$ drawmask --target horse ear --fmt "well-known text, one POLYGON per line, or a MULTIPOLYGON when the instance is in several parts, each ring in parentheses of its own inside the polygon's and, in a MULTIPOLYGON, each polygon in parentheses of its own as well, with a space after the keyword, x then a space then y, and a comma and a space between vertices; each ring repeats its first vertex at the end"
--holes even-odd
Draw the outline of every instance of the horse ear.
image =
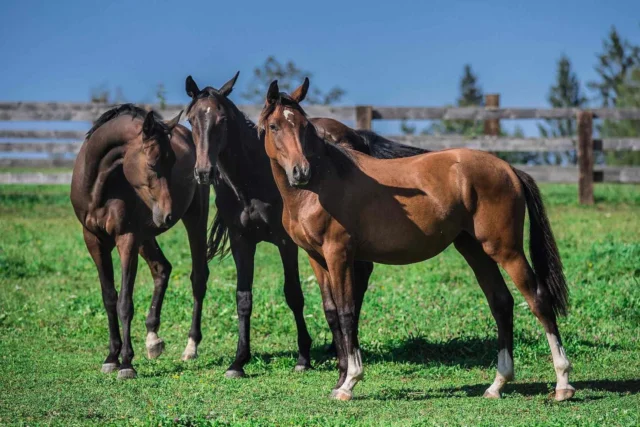
POLYGON ((239 71, 234 75, 235 76, 231 79, 220 88, 219 92, 226 97, 227 96, 232 92, 234 86, 239 75, 239 71))
POLYGON ((197 85, 193 79, 191 75, 189 75, 186 79, 186 85, 185 83, 186 92, 189 97, 193 98, 198 95, 200 91, 197 85))
POLYGON ((296 89, 291 93, 291 98, 297 102, 298 103, 302 102, 305 98, 309 87, 309 80, 306 76, 303 84, 296 89))
POLYGON ((181 110, 177 116, 171 120, 165 122, 165 123, 171 132, 179 122, 182 114, 183 112, 183 110, 181 110))
POLYGON ((156 124, 154 113, 153 111, 149 111, 146 116, 144 121, 143 124, 142 130, 144 135, 148 137, 153 135, 154 133, 155 128, 156 124))
POLYGON ((279 98, 280 94, 277 80, 274 80, 270 85, 267 92, 266 102, 270 105, 276 102, 279 98))

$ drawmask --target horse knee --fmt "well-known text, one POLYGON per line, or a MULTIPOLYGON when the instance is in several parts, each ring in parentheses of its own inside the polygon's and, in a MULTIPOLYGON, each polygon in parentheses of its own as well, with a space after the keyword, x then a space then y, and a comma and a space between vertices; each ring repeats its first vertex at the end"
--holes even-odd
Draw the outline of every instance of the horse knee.
POLYGON ((201 271, 193 270, 190 276, 194 298, 199 301, 203 300, 206 293, 207 287, 207 283, 209 275, 209 270, 207 266, 201 271))
POLYGON ((161 286, 166 285, 170 277, 172 270, 172 264, 165 260, 165 262, 157 264, 154 270, 154 277, 156 286, 160 285, 161 286))
POLYGON ((237 313, 239 317, 247 317, 251 316, 252 310, 252 293, 245 291, 239 291, 236 293, 237 313))
POLYGON ((507 316, 512 317, 513 313, 514 305, 514 299, 510 292, 505 289, 504 292, 500 292, 494 293, 491 297, 491 305, 498 316, 507 316))
POLYGON ((285 298, 289 308, 295 312, 302 310, 304 307, 304 296, 301 289, 299 282, 297 281, 293 283, 289 281, 285 281, 284 288, 285 298))
POLYGON ((337 310, 333 309, 325 309, 324 313, 328 324, 332 332, 340 329, 340 323, 338 314, 337 310))
POLYGON ((133 315, 133 304, 132 300, 128 299, 121 298, 117 304, 117 312, 120 319, 124 321, 126 320, 130 320, 133 315))

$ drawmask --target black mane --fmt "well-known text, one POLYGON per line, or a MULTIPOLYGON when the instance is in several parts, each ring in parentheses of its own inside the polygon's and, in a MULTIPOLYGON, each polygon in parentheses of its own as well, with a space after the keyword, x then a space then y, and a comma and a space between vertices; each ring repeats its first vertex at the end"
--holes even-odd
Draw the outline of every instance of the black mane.
POLYGON ((431 151, 406 145, 390 140, 370 130, 355 130, 356 134, 360 136, 366 147, 366 150, 361 150, 357 147, 359 150, 379 159, 389 159, 411 157, 413 156, 430 152, 431 151))
MULTIPOLYGON (((100 127, 106 123, 122 115, 128 115, 132 117, 132 120, 137 118, 144 119, 149 112, 131 103, 130 103, 120 105, 109 110, 102 114, 94 123, 91 129, 87 132, 86 137, 87 139, 91 137, 94 132, 100 127)), ((161 116, 154 111, 154 115, 157 123, 163 130, 168 131, 168 129, 163 121, 161 116)))

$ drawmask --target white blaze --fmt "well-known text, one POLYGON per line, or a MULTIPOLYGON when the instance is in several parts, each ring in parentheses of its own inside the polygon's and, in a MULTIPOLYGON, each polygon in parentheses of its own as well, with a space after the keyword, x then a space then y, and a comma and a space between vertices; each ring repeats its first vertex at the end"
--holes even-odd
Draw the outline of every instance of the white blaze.
POLYGON ((285 108, 283 113, 285 117, 285 118, 290 124, 294 125, 293 118, 294 113, 289 109, 285 108))

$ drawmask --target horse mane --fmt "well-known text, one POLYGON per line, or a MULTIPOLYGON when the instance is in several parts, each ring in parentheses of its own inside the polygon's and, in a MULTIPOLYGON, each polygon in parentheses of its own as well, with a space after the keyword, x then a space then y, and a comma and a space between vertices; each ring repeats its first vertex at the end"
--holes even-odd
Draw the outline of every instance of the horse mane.
MULTIPOLYGON (((111 109, 102 114, 94 123, 90 130, 86 133, 86 139, 90 138, 96 130, 106 123, 122 115, 128 115, 132 117, 132 120, 138 118, 144 119, 149 112, 142 108, 130 103, 125 104, 122 104, 111 109)), ((154 115, 156 119, 156 124, 160 126, 163 130, 168 131, 166 124, 162 121, 162 117, 158 113, 154 111, 154 115)))
POLYGON ((390 140, 370 130, 355 130, 356 133, 362 140, 367 149, 366 151, 361 150, 373 157, 381 159, 390 159, 410 157, 430 152, 431 151, 406 145, 390 140))

